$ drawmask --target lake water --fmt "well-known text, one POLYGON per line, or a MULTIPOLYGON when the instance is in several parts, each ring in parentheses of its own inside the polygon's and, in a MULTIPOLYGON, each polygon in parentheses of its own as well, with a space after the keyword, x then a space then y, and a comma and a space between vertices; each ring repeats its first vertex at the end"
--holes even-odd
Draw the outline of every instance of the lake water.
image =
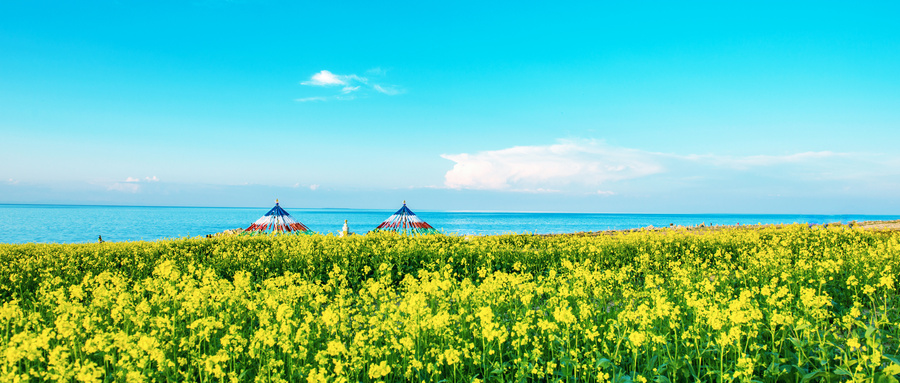
MULTIPOLYGON (((58 205, 0 205, 0 243, 76 243, 95 242, 99 234, 107 241, 149 241, 211 234, 230 229, 245 228, 266 213, 270 208, 149 207, 58 205)), ((707 214, 620 214, 550 213, 459 212, 416 211, 417 215, 437 229, 446 233, 482 235, 512 233, 531 233, 542 234, 629 229, 649 226, 662 227, 672 224, 688 226, 703 223, 710 225, 801 223, 820 223, 900 219, 897 215, 787 215, 707 214)), ((349 222, 350 231, 362 234, 372 230, 396 210, 314 209, 286 209, 291 215, 314 231, 322 233, 335 233, 340 231, 345 219, 349 222)))

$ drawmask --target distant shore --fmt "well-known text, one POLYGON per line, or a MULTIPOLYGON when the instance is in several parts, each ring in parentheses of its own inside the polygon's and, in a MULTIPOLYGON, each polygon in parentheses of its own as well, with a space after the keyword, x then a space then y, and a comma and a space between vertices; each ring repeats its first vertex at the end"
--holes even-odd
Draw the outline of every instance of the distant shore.
MULTIPOLYGON (((753 228, 776 227, 787 226, 791 224, 775 224, 725 225, 710 225, 702 224, 690 226, 677 225, 663 226, 664 227, 649 226, 638 228, 615 230, 605 230, 588 232, 574 233, 572 234, 591 235, 597 235, 627 232, 652 231, 678 230, 697 231, 712 231, 739 228, 753 228)), ((900 231, 900 220, 877 220, 858 222, 854 221, 847 223, 836 222, 821 224, 808 224, 811 226, 821 226, 825 227, 834 226, 843 226, 881 231, 900 231)), ((566 234, 548 234, 551 235, 568 235, 566 234)))
POLYGON ((900 220, 891 220, 889 221, 867 221, 858 223, 859 226, 863 228, 870 229, 883 230, 900 231, 900 220))

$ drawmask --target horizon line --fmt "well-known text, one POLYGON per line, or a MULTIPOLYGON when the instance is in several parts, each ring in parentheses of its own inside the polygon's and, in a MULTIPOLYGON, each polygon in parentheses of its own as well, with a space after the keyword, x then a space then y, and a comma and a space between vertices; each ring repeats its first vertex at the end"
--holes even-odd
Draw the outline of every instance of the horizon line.
MULTIPOLYGON (((887 213, 877 214, 849 213, 740 213, 736 212, 726 213, 714 213, 710 212, 700 213, 659 213, 637 212, 588 212, 566 211, 518 211, 496 210, 448 210, 416 209, 423 212, 458 213, 501 213, 524 214, 572 214, 623 215, 662 215, 725 216, 734 215, 757 216, 869 216, 900 217, 900 214, 891 214, 887 213)), ((130 205, 96 204, 60 203, 10 203, 0 202, 0 206, 62 206, 85 207, 122 207, 151 208, 197 208, 220 209, 268 209, 271 207, 261 206, 199 206, 177 205, 130 205)), ((389 211, 394 209, 393 207, 387 208, 360 208, 338 207, 289 207, 289 209, 306 210, 328 210, 389 211)))

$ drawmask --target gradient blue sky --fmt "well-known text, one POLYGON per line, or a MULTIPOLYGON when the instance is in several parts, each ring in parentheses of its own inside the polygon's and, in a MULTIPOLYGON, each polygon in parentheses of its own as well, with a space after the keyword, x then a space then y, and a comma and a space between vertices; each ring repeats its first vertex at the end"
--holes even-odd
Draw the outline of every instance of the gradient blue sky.
POLYGON ((483 2, 434 2, 130 1, 61 2, 5 0, 0 9, 0 203, 54 203, 207 206, 266 206, 279 197, 285 207, 396 208, 404 198, 420 210, 578 211, 588 212, 900 214, 900 29, 897 25, 900 3, 770 2, 550 2, 510 6, 483 2))

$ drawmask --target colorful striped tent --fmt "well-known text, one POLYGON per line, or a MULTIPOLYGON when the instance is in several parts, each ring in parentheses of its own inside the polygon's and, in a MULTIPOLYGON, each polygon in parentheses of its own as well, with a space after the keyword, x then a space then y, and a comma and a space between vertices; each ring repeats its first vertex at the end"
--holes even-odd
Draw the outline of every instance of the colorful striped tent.
POLYGON ((400 233, 419 234, 434 234, 440 232, 419 218, 407 206, 404 200, 402 208, 388 218, 375 229, 376 231, 383 230, 392 231, 400 233))
POLYGON ((276 205, 267 213, 244 230, 245 232, 264 233, 274 233, 279 232, 283 233, 298 232, 298 233, 309 232, 309 229, 303 224, 295 220, 281 207, 276 199, 276 205))

